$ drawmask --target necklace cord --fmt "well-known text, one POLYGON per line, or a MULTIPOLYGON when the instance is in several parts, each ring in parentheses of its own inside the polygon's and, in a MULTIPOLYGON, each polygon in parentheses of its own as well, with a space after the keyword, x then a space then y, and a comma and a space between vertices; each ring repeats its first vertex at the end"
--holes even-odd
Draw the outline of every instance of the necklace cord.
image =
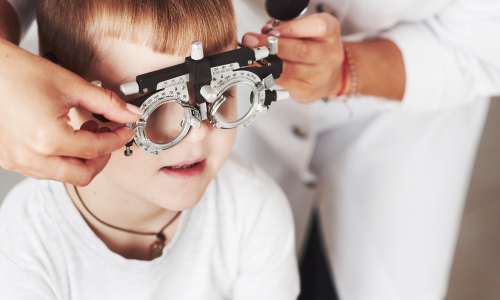
POLYGON ((163 229, 164 230, 178 218, 181 213, 181 211, 177 212, 177 214, 171 219, 157 232, 141 232, 128 229, 121 228, 108 223, 98 218, 95 214, 91 212, 84 202, 78 191, 77 187, 75 186, 74 185, 74 189, 78 199, 88 213, 99 222, 102 224, 112 228, 118 230, 134 234, 143 235, 153 235, 157 236, 160 240, 165 241, 166 239, 163 233, 163 229))

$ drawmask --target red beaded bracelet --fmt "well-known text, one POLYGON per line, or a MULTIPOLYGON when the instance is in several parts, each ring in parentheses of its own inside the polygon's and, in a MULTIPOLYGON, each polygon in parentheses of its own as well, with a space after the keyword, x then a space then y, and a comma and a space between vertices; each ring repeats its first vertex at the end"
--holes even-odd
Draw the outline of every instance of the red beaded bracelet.
POLYGON ((350 98, 358 96, 358 86, 356 70, 352 56, 345 44, 343 48, 344 52, 343 70, 342 79, 342 83, 341 87, 339 91, 336 95, 332 95, 323 99, 324 102, 334 102, 339 101, 343 103, 349 110, 349 118, 353 118, 353 112, 351 108, 347 103, 350 98), (351 80, 350 85, 350 89, 349 94, 344 95, 345 90, 347 85, 347 76, 349 76, 351 80))
POLYGON ((346 46, 343 47, 344 57, 342 75, 342 82, 341 87, 339 91, 336 95, 336 97, 342 96, 344 92, 346 87, 347 80, 349 68, 349 59, 347 51, 345 47, 346 46))

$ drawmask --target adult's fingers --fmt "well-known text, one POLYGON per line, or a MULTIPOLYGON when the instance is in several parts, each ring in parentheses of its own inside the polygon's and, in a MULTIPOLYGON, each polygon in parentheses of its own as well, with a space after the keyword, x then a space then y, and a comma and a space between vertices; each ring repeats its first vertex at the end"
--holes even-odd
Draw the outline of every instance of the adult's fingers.
POLYGON ((99 126, 96 121, 90 120, 89 120, 85 122, 80 126, 81 131, 82 130, 83 130, 91 132, 95 132, 99 127, 99 126))
MULTIPOLYGON (((121 127, 110 131, 106 130, 98 130, 94 133, 86 130, 77 130, 63 135, 61 138, 60 146, 54 149, 49 149, 47 152, 53 155, 67 156, 88 159, 93 159, 110 153, 119 149, 134 137, 134 131, 129 128, 121 127)), ((43 151, 42 154, 46 154, 43 151)))
MULTIPOLYGON (((80 186, 86 185, 104 168, 110 157, 110 152, 116 149, 106 150, 99 150, 92 141, 81 149, 77 149, 73 143, 67 144, 61 135, 61 139, 55 145, 64 145, 63 150, 73 149, 77 153, 84 153, 81 157, 88 156, 92 159, 83 159, 60 155, 46 154, 25 148, 18 149, 13 153, 5 153, 11 149, 7 148, 0 151, 6 159, 2 161, 2 167, 24 175, 40 179, 48 179, 66 182, 80 186), (98 152, 106 152, 103 156, 98 152)), ((131 130, 126 128, 119 128, 112 133, 109 128, 104 127, 98 128, 97 122, 89 121, 84 123, 78 133, 86 133, 92 136, 103 136, 109 134, 113 136, 119 136, 131 130)), ((117 146, 118 149, 128 140, 128 136, 126 136, 122 145, 121 141, 117 146)), ((50 153, 50 149, 47 149, 50 153)))
POLYGON ((89 184, 95 176, 103 170, 110 158, 110 154, 90 159, 83 160, 71 157, 62 157, 58 156, 54 157, 49 157, 44 160, 44 164, 48 167, 55 166, 55 165, 60 166, 52 173, 47 175, 52 175, 52 179, 80 186, 85 186, 89 184))
POLYGON ((281 78, 275 81, 277 84, 283 87, 295 87, 292 89, 287 88, 290 94, 290 97, 299 103, 306 104, 319 99, 323 97, 317 94, 317 90, 314 85, 308 82, 299 79, 293 78, 289 79, 281 78))
MULTIPOLYGON (((327 38, 333 34, 334 35, 340 36, 340 26, 336 18, 328 13, 317 13, 302 18, 298 18, 290 21, 280 23, 269 31, 267 34, 281 37, 304 38, 327 38)), ((264 26, 262 29, 262 33, 267 32, 269 26, 264 26)))
POLYGON ((340 81, 337 79, 343 75, 330 64, 305 64, 295 63, 284 60, 283 63, 283 71, 280 77, 275 82, 289 91, 292 98, 300 102, 308 102, 330 95, 335 94, 340 88, 340 81))
POLYGON ((300 79, 304 81, 310 82, 314 82, 323 81, 322 77, 323 78, 329 75, 330 70, 325 67, 320 66, 311 64, 296 63, 285 60, 283 60, 283 69, 282 73, 280 77, 285 78, 291 78, 300 79))
POLYGON ((15 62, 22 61, 26 68, 21 68, 23 72, 14 72, 13 78, 6 77, 7 85, 18 86, 21 77, 27 77, 29 82, 33 83, 33 89, 27 89, 17 94, 21 99, 26 100, 22 103, 31 104, 35 101, 28 101, 25 99, 33 99, 32 94, 38 95, 36 99, 40 105, 48 109, 47 117, 66 116, 70 108, 77 107, 81 107, 98 114, 102 114, 110 120, 119 123, 129 123, 137 121, 143 113, 140 109, 132 105, 128 105, 123 101, 113 92, 96 86, 88 82, 79 76, 43 58, 31 54, 26 51, 4 42, 2 42, 2 50, 9 51, 8 57, 13 58, 5 60, 8 68, 10 63, 15 68, 15 62), (46 74, 52 74, 48 78, 46 74))
POLYGON ((93 113, 101 114, 111 121, 123 124, 137 121, 143 113, 141 109, 135 106, 126 103, 122 100, 112 91, 95 86, 82 79, 74 85, 79 87, 71 91, 64 91, 70 95, 71 95, 66 105, 70 108, 78 106, 84 108, 93 113))
POLYGON ((79 186, 83 186, 88 185, 93 178, 99 173, 100 173, 107 163, 111 155, 104 155, 94 159, 84 160, 72 157, 52 156, 43 156, 30 153, 31 154, 26 154, 22 157, 30 157, 29 161, 29 165, 16 164, 15 167, 8 169, 14 172, 38 179, 47 179, 70 183, 79 186))
POLYGON ((85 186, 89 184, 95 176, 101 172, 104 168, 112 155, 108 154, 93 159, 89 159, 83 160, 75 158, 67 157, 61 157, 63 167, 62 172, 60 175, 60 181, 66 182, 72 184, 79 186, 85 186))
MULTIPOLYGON (((326 64, 330 62, 327 60, 338 59, 341 63, 342 59, 342 48, 341 43, 336 43, 333 41, 323 41, 280 37, 278 44, 278 56, 284 60, 308 64, 326 64)), ((248 33, 243 37, 242 44, 252 48, 266 44, 268 35, 252 33, 248 33)))

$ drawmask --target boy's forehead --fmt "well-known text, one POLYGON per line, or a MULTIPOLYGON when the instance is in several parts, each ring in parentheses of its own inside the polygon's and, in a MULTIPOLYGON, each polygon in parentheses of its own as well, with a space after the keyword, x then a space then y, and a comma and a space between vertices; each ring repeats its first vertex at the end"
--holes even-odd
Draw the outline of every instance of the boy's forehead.
POLYGON ((115 79, 119 78, 125 80, 135 79, 137 75, 172 66, 178 64, 183 63, 187 54, 179 56, 163 54, 154 52, 150 47, 142 45, 135 44, 125 40, 121 40, 113 38, 102 38, 97 47, 97 52, 99 64, 98 68, 100 73, 104 72, 109 79, 115 79))
MULTIPOLYGON (((97 73, 102 78, 99 79, 107 81, 112 85, 119 85, 125 82, 133 81, 138 75, 183 63, 186 57, 190 55, 190 50, 182 55, 172 55, 155 52, 148 46, 135 43, 126 40, 109 37, 100 39, 98 44, 96 53, 98 57, 97 73)), ((234 50, 235 46, 230 46, 222 51, 234 50)))

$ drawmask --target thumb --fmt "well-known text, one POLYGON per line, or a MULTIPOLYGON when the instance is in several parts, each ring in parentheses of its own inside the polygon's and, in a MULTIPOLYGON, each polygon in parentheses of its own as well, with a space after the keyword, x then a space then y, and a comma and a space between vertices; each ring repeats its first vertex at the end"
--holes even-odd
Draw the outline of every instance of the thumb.
POLYGON ((78 93, 77 95, 73 94, 71 104, 73 106, 79 106, 93 113, 104 115, 108 120, 122 124, 127 123, 135 122, 143 115, 143 111, 139 108, 120 99, 115 93, 110 90, 98 87, 82 79, 82 86, 77 89, 78 93))

